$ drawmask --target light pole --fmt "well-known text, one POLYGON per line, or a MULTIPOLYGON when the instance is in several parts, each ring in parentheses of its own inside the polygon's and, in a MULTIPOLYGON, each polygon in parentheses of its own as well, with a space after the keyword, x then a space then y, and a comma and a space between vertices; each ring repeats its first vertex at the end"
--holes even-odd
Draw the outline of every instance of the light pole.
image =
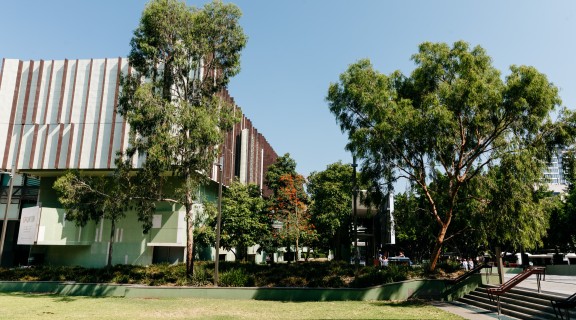
POLYGON ((223 164, 224 156, 219 158, 219 163, 217 163, 219 175, 218 202, 217 222, 216 231, 216 238, 215 259, 214 285, 214 286, 218 287, 219 275, 219 254, 221 231, 221 221, 222 189, 223 164))
POLYGON ((8 193, 7 197, 7 201, 5 209, 4 218, 2 226, 2 232, 0 240, 0 266, 1 266, 3 255, 5 240, 7 230, 8 218, 8 213, 10 204, 12 200, 13 187, 15 172, 15 166, 13 166, 10 175, 10 180, 8 193))
POLYGON ((353 154, 353 162, 352 166, 353 170, 352 180, 353 186, 353 212, 354 234, 354 255, 355 265, 357 269, 359 266, 358 246, 357 213, 357 205, 356 200, 357 202, 358 189, 356 177, 356 169, 357 167, 356 158, 353 154))

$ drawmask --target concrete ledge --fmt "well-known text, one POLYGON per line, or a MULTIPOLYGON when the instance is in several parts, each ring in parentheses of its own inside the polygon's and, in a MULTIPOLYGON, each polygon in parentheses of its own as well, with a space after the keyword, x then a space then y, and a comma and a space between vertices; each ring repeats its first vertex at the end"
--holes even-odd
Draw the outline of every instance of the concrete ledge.
POLYGON ((24 281, 0 281, 0 292, 17 292, 38 293, 55 294, 75 296, 125 296, 126 286, 122 285, 108 284, 80 283, 70 282, 42 281, 32 281, 28 282, 24 281))
POLYGON ((480 275, 476 275, 455 286, 447 286, 443 280, 410 280, 366 288, 273 288, 261 287, 257 288, 215 287, 170 287, 131 285, 97 284, 88 284, 69 282, 36 282, 0 281, 0 292, 26 292, 55 294, 77 296, 110 296, 132 298, 213 298, 226 299, 292 301, 340 301, 353 300, 357 301, 370 300, 407 300, 412 298, 435 300, 453 300, 476 288, 482 281, 480 275))

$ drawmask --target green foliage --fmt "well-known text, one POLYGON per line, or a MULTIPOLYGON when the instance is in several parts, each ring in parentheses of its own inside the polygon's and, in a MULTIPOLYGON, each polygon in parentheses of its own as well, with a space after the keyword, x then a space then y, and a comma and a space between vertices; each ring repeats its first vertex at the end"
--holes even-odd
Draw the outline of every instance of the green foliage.
MULTIPOLYGON (((231 185, 223 192, 222 209, 222 228, 220 245, 227 250, 234 248, 238 250, 257 244, 261 238, 266 236, 270 231, 269 219, 265 211, 266 204, 261 195, 259 186, 254 184, 245 185, 237 181, 233 181, 231 185)), ((241 252, 237 258, 245 257, 245 252, 241 252)))
POLYGON ((98 221, 103 219, 111 221, 110 245, 108 248, 108 259, 107 264, 111 267, 111 261, 115 228, 116 221, 125 217, 131 203, 131 185, 128 171, 121 169, 123 168, 120 164, 111 176, 87 176, 83 175, 77 170, 69 171, 57 179, 53 187, 59 196, 58 199, 66 211, 66 219, 74 222, 80 226, 84 226, 89 220, 98 221))
POLYGON ((295 160, 291 158, 289 153, 287 153, 282 156, 277 158, 275 162, 268 167, 266 172, 265 179, 265 183, 268 188, 274 192, 278 189, 280 177, 285 174, 296 175, 296 164, 295 160))
POLYGON ((202 200, 202 205, 197 205, 195 210, 194 219, 194 252, 198 252, 204 248, 208 248, 214 246, 216 235, 215 225, 217 216, 217 209, 215 204, 206 200, 202 200))
POLYGON ((300 239, 305 243, 311 244, 316 238, 315 228, 311 222, 310 216, 307 206, 309 202, 308 196, 304 189, 305 178, 296 172, 296 163, 287 152, 285 155, 277 158, 275 162, 268 167, 265 179, 265 184, 273 193, 267 205, 269 218, 271 223, 280 223, 283 227, 274 230, 260 240, 260 244, 262 249, 268 252, 274 252, 279 247, 286 246, 290 249, 291 244, 295 244, 298 248, 300 239))
MULTIPOLYGON (((222 262, 220 266, 219 286, 240 287, 252 286, 261 287, 328 287, 337 288, 371 286, 408 279, 416 274, 414 270, 408 267, 392 266, 386 268, 364 267, 360 268, 358 279, 354 279, 356 267, 348 263, 336 261, 328 262, 304 262, 289 264, 259 265, 251 263, 233 262, 222 262)), ((186 276, 186 266, 182 264, 173 265, 164 263, 147 266, 118 265, 107 268, 95 268, 40 266, 32 268, 0 269, 0 281, 73 281, 85 283, 104 283, 137 284, 156 286, 169 285, 184 286, 212 286, 214 270, 212 262, 197 262, 192 277, 186 276)))
POLYGON ((351 283, 350 286, 359 288, 380 285, 393 282, 403 281, 408 279, 408 271, 410 267, 392 265, 385 268, 371 267, 366 267, 361 269, 361 270, 351 283))
MULTIPOLYGON (((214 268, 208 268, 208 265, 204 263, 199 263, 201 264, 197 264, 194 270, 194 273, 189 281, 191 285, 198 286, 204 286, 213 284, 213 280, 214 268)), ((184 279, 187 278, 180 278, 180 281, 187 283, 184 279)))
POLYGON ((430 250, 434 243, 435 239, 434 235, 437 233, 437 227, 429 211, 426 201, 419 195, 413 192, 409 191, 395 195, 394 214, 396 238, 396 245, 409 255, 414 260, 419 261, 430 256, 430 250))
MULTIPOLYGON (((240 71, 240 51, 245 46, 246 38, 239 24, 241 12, 235 5, 216 1, 205 5, 202 9, 190 8, 183 2, 172 0, 153 0, 147 4, 131 42, 130 64, 136 71, 122 79, 123 90, 119 99, 119 112, 130 124, 130 147, 118 158, 126 159, 127 171, 134 158, 145 156, 145 161, 133 179, 137 182, 133 191, 137 196, 140 219, 149 228, 155 210, 154 202, 165 201, 182 204, 186 208, 187 226, 187 274, 192 275, 194 239, 196 218, 193 204, 200 202, 196 192, 208 178, 204 173, 209 172, 219 152, 217 146, 222 144, 225 132, 237 121, 233 105, 225 101, 218 93, 224 89, 230 78, 240 71), (173 185, 169 188, 162 187, 169 182, 173 185), (170 175, 178 178, 168 182, 170 175)), ((201 235, 211 236, 206 230, 201 235)))
MULTIPOLYGON (((531 156, 531 164, 545 160, 550 146, 558 136, 559 127, 552 124, 550 114, 561 102, 558 96, 558 89, 533 67, 511 65, 509 74, 503 81, 499 71, 492 66, 490 58, 480 46, 472 48, 460 40, 451 47, 443 43, 423 43, 412 57, 416 67, 409 77, 397 71, 387 76, 376 71, 368 60, 361 60, 353 64, 341 75, 338 83, 330 85, 327 98, 330 110, 335 116, 343 131, 348 133, 349 141, 347 148, 364 161, 362 171, 371 175, 374 181, 393 181, 400 177, 407 179, 429 205, 424 214, 430 214, 438 227, 430 266, 435 269, 449 226, 458 216, 462 216, 464 189, 473 187, 486 169, 502 160, 505 155, 527 150, 531 156)), ((523 209, 517 212, 516 218, 528 212, 523 209)), ((513 211, 503 211, 503 216, 513 211)))
POLYGON ((564 169, 564 174, 568 184, 568 191, 563 201, 560 197, 556 197, 555 202, 551 203, 552 208, 549 223, 549 228, 547 236, 544 241, 544 248, 554 248, 559 250, 559 252, 573 252, 576 248, 576 231, 573 226, 576 225, 576 164, 576 159, 574 147, 564 150, 562 157, 562 165, 564 169))
POLYGON ((311 218, 306 206, 307 198, 303 192, 304 177, 298 174, 295 175, 287 173, 279 177, 278 187, 274 194, 272 201, 272 217, 273 221, 282 222, 282 228, 275 231, 274 235, 277 236, 282 244, 289 247, 294 243, 297 251, 301 243, 312 243, 315 239, 317 235, 315 230, 315 226, 311 223, 311 218))
POLYGON ((443 271, 447 273, 451 273, 456 272, 461 269, 461 263, 458 261, 449 259, 447 260, 442 261, 438 264, 438 268, 443 270, 443 271))
POLYGON ((545 191, 546 186, 541 186, 542 190, 533 188, 542 180, 542 162, 533 161, 534 155, 528 152, 518 152, 513 154, 508 154, 501 157, 498 165, 491 168, 485 178, 487 197, 490 201, 484 211, 486 216, 483 222, 486 242, 496 244, 515 252, 523 250, 529 251, 541 247, 543 238, 548 228, 549 217, 554 205, 555 200, 549 192, 545 191))
POLYGON ((312 217, 312 222, 315 226, 318 233, 319 242, 316 246, 333 250, 335 254, 335 259, 349 261, 349 253, 343 252, 342 247, 350 247, 347 244, 351 243, 350 236, 348 230, 350 226, 350 204, 352 201, 352 167, 338 162, 327 166, 326 170, 319 172, 312 172, 308 179, 307 190, 310 195, 311 201, 311 205, 309 209, 312 217))
POLYGON ((57 179, 53 187, 57 192, 59 196, 58 200, 66 210, 66 218, 71 221, 75 221, 79 226, 85 226, 87 222, 91 220, 97 221, 104 219, 117 221, 117 220, 125 217, 125 213, 128 208, 127 196, 123 189, 123 178, 115 174, 112 178, 108 177, 94 177, 82 176, 79 171, 69 171, 57 179))
POLYGON ((220 280, 219 285, 225 287, 245 287, 252 286, 254 282, 252 277, 244 272, 246 271, 242 269, 233 268, 224 272, 220 275, 219 280, 220 280))

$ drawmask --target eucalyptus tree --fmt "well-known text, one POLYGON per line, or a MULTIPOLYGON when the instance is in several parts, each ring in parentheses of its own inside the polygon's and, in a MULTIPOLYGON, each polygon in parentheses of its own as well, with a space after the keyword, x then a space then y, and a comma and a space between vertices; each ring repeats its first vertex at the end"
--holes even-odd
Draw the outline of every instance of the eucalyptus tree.
POLYGON ((335 259, 349 261, 350 255, 350 245, 352 241, 349 232, 351 221, 352 185, 352 167, 341 162, 337 162, 327 166, 326 170, 318 172, 314 172, 308 177, 307 190, 310 196, 311 201, 310 210, 313 223, 319 235, 320 246, 333 250, 335 259))
POLYGON ((53 186, 58 195, 58 199, 66 211, 66 219, 74 222, 79 226, 84 226, 90 221, 100 221, 105 220, 110 221, 111 225, 107 258, 107 267, 112 266, 112 258, 116 226, 117 222, 125 217, 130 205, 130 191, 131 187, 130 178, 127 171, 123 170, 116 170, 112 176, 86 176, 75 170, 71 170, 57 179, 53 186))
POLYGON ((532 250, 542 246, 542 240, 546 236, 549 225, 549 219, 557 200, 547 189, 547 185, 540 183, 543 179, 542 174, 545 162, 541 161, 534 161, 535 155, 528 150, 522 150, 515 153, 504 154, 500 159, 499 163, 491 167, 480 183, 479 188, 484 194, 480 199, 486 199, 478 210, 484 212, 486 216, 480 221, 478 231, 482 236, 487 247, 491 244, 516 252, 532 250))
MULTIPOLYGON (((107 182, 94 178, 81 179, 80 175, 70 175, 62 179, 62 190, 71 198, 88 203, 98 197, 102 197, 91 206, 73 206, 71 201, 62 200, 78 214, 71 216, 82 224, 88 216, 94 219, 94 213, 109 212, 114 217, 122 217, 129 206, 134 207, 145 231, 151 228, 156 202, 168 202, 183 206, 186 213, 187 232, 186 249, 186 271, 189 276, 193 273, 195 225, 198 219, 195 215, 194 204, 204 202, 198 189, 208 181, 208 174, 213 166, 226 132, 236 122, 232 105, 225 102, 220 95, 231 78, 240 71, 240 52, 247 41, 239 22, 241 12, 235 5, 214 1, 201 8, 192 8, 178 0, 152 0, 146 5, 131 42, 129 57, 131 71, 121 79, 122 88, 119 102, 118 111, 130 125, 129 147, 117 156, 115 176, 122 177, 122 181, 111 180, 107 182), (137 168, 132 167, 134 163, 141 163, 137 168)), ((210 233, 205 230, 201 232, 208 241, 210 233)))
POLYGON ((176 192, 170 200, 183 205, 185 209, 187 221, 186 268, 188 276, 193 272, 194 251, 194 215, 193 204, 201 201, 197 194, 198 188, 208 180, 207 174, 213 166, 226 132, 234 124, 233 106, 226 104, 218 94, 240 70, 240 52, 247 40, 239 23, 240 11, 234 4, 224 4, 219 1, 208 3, 201 9, 190 8, 183 2, 172 0, 152 0, 146 7, 132 39, 129 60, 134 72, 123 79, 123 88, 118 111, 130 125, 130 147, 122 157, 130 158, 144 156, 144 161, 138 175, 142 180, 140 192, 149 196, 140 202, 142 219, 150 221, 155 201, 167 201, 162 187, 167 175, 177 177, 173 181, 176 192))
POLYGON ((339 82, 330 85, 327 98, 330 110, 335 116, 343 131, 348 133, 349 141, 347 147, 363 160, 363 171, 372 173, 375 179, 394 179, 402 177, 419 189, 429 206, 428 212, 439 227, 432 253, 430 268, 435 269, 449 227, 455 217, 462 213, 457 210, 459 193, 462 188, 476 179, 491 165, 497 163, 505 155, 530 148, 532 157, 545 160, 546 154, 542 149, 550 134, 547 130, 551 127, 550 114, 560 102, 557 88, 541 73, 529 66, 511 66, 509 74, 503 79, 499 70, 493 67, 490 58, 480 46, 472 47, 460 40, 452 46, 442 43, 423 43, 412 57, 416 67, 408 77, 397 71, 388 76, 376 71, 368 60, 361 60, 351 65, 340 77, 339 82), (439 199, 430 189, 430 185, 440 179, 447 179, 439 199), (438 200, 445 201, 445 205, 440 206, 438 200))

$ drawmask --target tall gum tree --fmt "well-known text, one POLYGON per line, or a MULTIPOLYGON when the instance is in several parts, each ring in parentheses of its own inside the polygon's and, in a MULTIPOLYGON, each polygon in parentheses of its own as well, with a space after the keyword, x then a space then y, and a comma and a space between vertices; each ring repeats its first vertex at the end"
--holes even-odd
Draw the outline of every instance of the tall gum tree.
POLYGON ((352 186, 352 169, 350 165, 343 164, 341 161, 327 166, 326 170, 318 172, 312 172, 308 179, 307 190, 310 195, 311 201, 310 210, 313 222, 319 235, 320 247, 334 251, 334 260, 349 261, 350 257, 350 243, 352 243, 349 232, 351 220, 352 186))
POLYGON ((234 5, 215 1, 207 4, 201 9, 187 7, 184 2, 173 0, 153 0, 146 5, 139 24, 132 39, 129 60, 133 71, 122 80, 122 93, 119 102, 119 112, 130 125, 130 147, 120 157, 130 164, 135 157, 143 157, 144 161, 135 178, 140 186, 133 191, 139 207, 140 220, 150 225, 156 202, 167 201, 183 205, 185 209, 187 222, 186 265, 187 275, 193 274, 194 249, 194 214, 193 205, 202 201, 197 192, 200 186, 208 181, 207 175, 215 161, 226 130, 230 129, 235 120, 232 106, 225 103, 219 95, 229 81, 240 69, 240 53, 246 42, 246 37, 238 22, 242 12, 234 5), (171 187, 165 188, 168 176, 175 177, 170 179, 171 187), (167 193, 168 189, 175 192, 167 193))
MULTIPOLYGON (((368 60, 361 60, 351 65, 340 77, 339 82, 330 85, 327 98, 331 110, 341 127, 350 136, 347 148, 363 159, 363 171, 374 173, 374 179, 391 179, 404 178, 420 190, 430 208, 429 212, 439 228, 432 254, 430 268, 435 269, 449 227, 454 216, 459 214, 456 208, 460 189, 476 178, 505 154, 529 148, 544 147, 551 127, 550 113, 561 103, 557 88, 541 73, 529 66, 511 66, 509 75, 502 79, 500 72, 492 66, 491 59, 480 46, 472 48, 465 42, 459 41, 450 46, 443 43, 422 43, 412 59, 417 66, 409 77, 397 71, 387 76, 376 71, 368 60), (447 179, 441 199, 445 203, 440 207, 437 203, 438 199, 430 189, 430 185, 440 178, 447 179)), ((533 152, 534 157, 545 158, 546 152, 533 152)))

